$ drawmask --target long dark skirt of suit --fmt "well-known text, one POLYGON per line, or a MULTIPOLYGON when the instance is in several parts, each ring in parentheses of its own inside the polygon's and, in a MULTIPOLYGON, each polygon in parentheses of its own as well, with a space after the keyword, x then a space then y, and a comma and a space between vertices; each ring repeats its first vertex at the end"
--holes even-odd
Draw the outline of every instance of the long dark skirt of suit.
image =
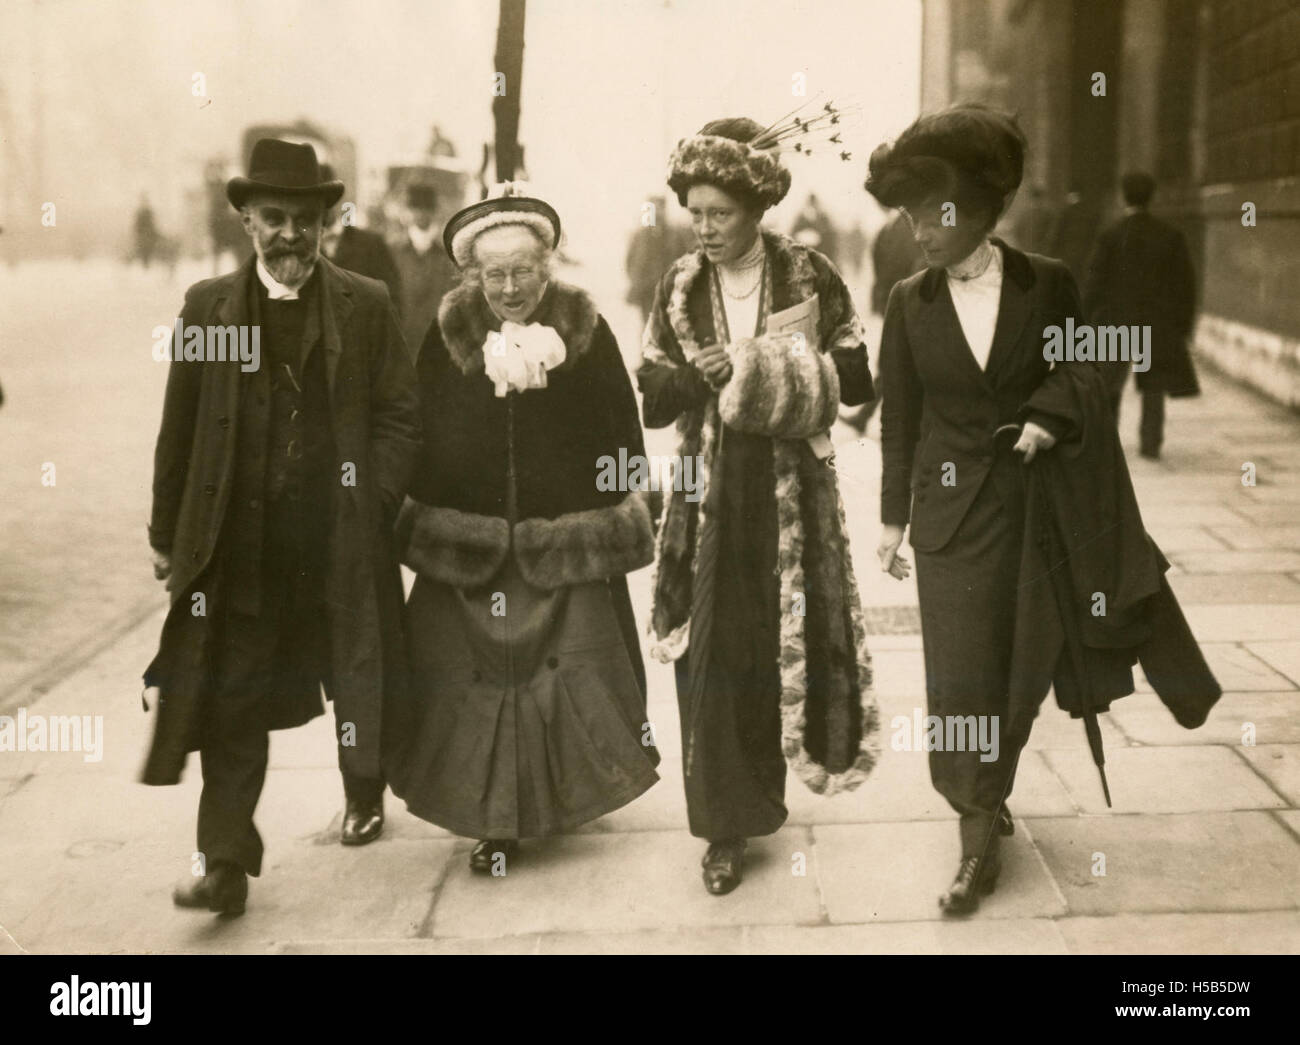
POLYGON ((1024 516, 1023 464, 1011 450, 1015 435, 995 437, 998 427, 1032 421, 1059 436, 1060 422, 1035 408, 1035 395, 1063 377, 1044 358, 1044 328, 1082 315, 1077 290, 1068 270, 1060 261, 1020 252, 995 239, 1003 258, 1003 278, 993 344, 985 368, 981 369, 964 336, 943 270, 925 270, 896 285, 888 301, 882 338, 881 375, 887 392, 882 405, 882 524, 911 526, 910 540, 915 552, 929 715, 998 716, 998 759, 984 762, 979 750, 929 752, 933 785, 959 814, 963 859, 997 845, 994 823, 1001 802, 1012 787, 1019 750, 1007 735, 1009 678, 1024 516))

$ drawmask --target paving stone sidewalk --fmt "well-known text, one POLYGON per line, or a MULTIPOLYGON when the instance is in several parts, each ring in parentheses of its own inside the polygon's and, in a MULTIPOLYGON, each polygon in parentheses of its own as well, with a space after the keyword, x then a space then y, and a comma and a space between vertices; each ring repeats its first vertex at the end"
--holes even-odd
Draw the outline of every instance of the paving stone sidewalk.
MULTIPOLYGON (((1129 461, 1148 528, 1174 564, 1170 581, 1226 693, 1205 727, 1183 731, 1144 683, 1102 719, 1114 808, 1106 810, 1080 725, 1046 702, 1009 803, 1017 819, 998 889, 974 919, 941 921, 935 903, 959 856, 953 815, 930 786, 924 753, 888 751, 868 783, 851 795, 822 800, 791 778, 789 823, 776 835, 753 842, 744 885, 726 898, 708 896, 699 882, 702 843, 687 832, 671 671, 651 663, 650 712, 664 755, 660 782, 638 801, 572 835, 526 845, 503 879, 472 876, 465 860, 471 844, 409 816, 389 795, 387 833, 373 846, 347 850, 336 843, 342 802, 329 718, 273 737, 271 767, 258 816, 268 855, 244 918, 227 921, 172 909, 169 889, 188 872, 199 783, 196 764, 177 788, 146 788, 135 780, 151 725, 139 702, 138 675, 154 650, 162 609, 29 705, 28 713, 104 715, 104 758, 91 764, 78 754, 0 753, 0 951, 514 953, 604 952, 1031 953, 1300 952, 1300 419, 1208 373, 1201 399, 1170 404, 1167 449, 1161 462, 1129 461), (1257 486, 1240 482, 1247 462, 1255 464, 1257 486)), ((881 626, 871 642, 883 719, 912 714, 924 695, 920 640, 897 622, 914 620, 915 588, 882 577, 875 564, 879 445, 869 438, 842 443, 838 456, 863 597, 881 626)), ((1130 392, 1121 429, 1132 453, 1139 401, 1130 392)), ((638 612, 646 619, 649 570, 633 577, 638 612)))

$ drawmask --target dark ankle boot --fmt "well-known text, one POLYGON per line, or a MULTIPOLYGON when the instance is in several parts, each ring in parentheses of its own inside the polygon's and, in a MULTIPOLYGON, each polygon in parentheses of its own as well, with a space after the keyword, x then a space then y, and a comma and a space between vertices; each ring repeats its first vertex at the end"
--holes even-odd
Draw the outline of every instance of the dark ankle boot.
POLYGON ((237 916, 244 914, 248 889, 246 873, 238 865, 222 861, 212 865, 204 876, 196 877, 176 887, 173 892, 173 902, 178 907, 190 909, 205 909, 217 914, 237 916))
POLYGON ((471 870, 476 873, 491 874, 499 854, 502 868, 507 869, 508 862, 518 853, 518 841, 507 839, 490 839, 478 842, 471 852, 469 860, 471 870))
POLYGON ((963 858, 953 883, 947 892, 939 898, 939 905, 946 915, 964 915, 973 913, 978 909, 980 898, 993 892, 1001 869, 998 856, 994 853, 983 858, 977 857, 963 858))
POLYGON ((702 862, 704 883, 707 891, 714 895, 724 895, 735 889, 741 882, 743 875, 743 865, 746 842, 743 838, 710 842, 702 862))

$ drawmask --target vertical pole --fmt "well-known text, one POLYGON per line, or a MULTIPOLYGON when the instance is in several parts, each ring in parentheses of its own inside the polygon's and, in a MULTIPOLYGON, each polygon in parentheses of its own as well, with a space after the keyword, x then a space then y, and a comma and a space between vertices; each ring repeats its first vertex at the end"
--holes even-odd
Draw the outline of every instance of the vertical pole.
POLYGON ((518 137, 524 41, 525 7, 526 0, 500 0, 498 30, 494 60, 496 73, 504 74, 505 89, 503 94, 497 93, 493 99, 493 109, 495 133, 496 178, 498 182, 513 180, 520 166, 520 149, 518 137))

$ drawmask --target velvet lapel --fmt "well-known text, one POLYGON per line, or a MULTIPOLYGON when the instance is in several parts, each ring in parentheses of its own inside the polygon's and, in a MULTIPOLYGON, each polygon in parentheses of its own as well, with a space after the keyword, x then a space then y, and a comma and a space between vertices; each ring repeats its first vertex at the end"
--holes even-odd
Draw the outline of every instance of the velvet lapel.
MULTIPOLYGON (((934 346, 944 354, 950 364, 969 375, 971 379, 982 383, 991 390, 988 374, 981 369, 965 337, 950 294, 946 277, 943 269, 929 269, 922 282, 922 298, 929 304, 920 311, 922 326, 918 339, 921 344, 934 346)), ((997 323, 1001 326, 1001 311, 997 323)))
POLYGON ((991 384, 996 385, 999 372, 1013 354, 1031 314, 1032 296, 1030 292, 1036 280, 1032 266, 1025 254, 1010 247, 999 239, 994 238, 992 242, 1003 253, 1003 277, 994 337, 985 373, 991 384))

